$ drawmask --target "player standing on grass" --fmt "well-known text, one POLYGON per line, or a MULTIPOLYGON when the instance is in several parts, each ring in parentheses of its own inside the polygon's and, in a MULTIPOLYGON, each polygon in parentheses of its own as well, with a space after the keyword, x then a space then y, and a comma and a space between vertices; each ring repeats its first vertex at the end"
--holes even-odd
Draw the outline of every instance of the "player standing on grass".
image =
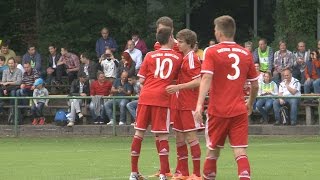
POLYGON ((188 29, 183 29, 177 33, 176 38, 177 38, 179 50, 183 53, 184 57, 182 62, 181 69, 178 76, 177 85, 171 85, 166 88, 167 92, 172 94, 176 92, 177 96, 173 96, 176 101, 173 105, 176 106, 170 112, 174 121, 173 128, 176 132, 176 145, 178 158, 177 158, 179 166, 172 179, 187 179, 194 180, 201 179, 200 170, 200 165, 201 151, 197 135, 197 131, 200 129, 204 129, 203 122, 199 123, 194 119, 193 114, 196 108, 197 100, 199 92, 199 87, 201 79, 200 69, 201 71, 201 63, 198 57, 193 50, 194 47, 197 41, 196 33, 188 29), (193 163, 193 174, 188 178, 189 174, 188 163, 188 150, 186 140, 190 146, 193 163))
POLYGON ((141 84, 143 84, 138 103, 137 114, 137 118, 135 127, 136 131, 132 141, 131 152, 131 174, 129 180, 136 180, 143 179, 138 170, 138 161, 140 154, 141 146, 144 134, 150 123, 151 125, 151 130, 159 139, 159 146, 158 151, 160 162, 160 174, 159 176, 160 180, 166 180, 166 172, 168 172, 169 166, 169 161, 168 157, 169 153, 168 135, 170 122, 169 121, 170 112, 169 108, 170 104, 170 95, 165 90, 166 87, 171 84, 178 74, 181 65, 182 57, 172 49, 174 41, 171 28, 163 27, 157 33, 157 40, 161 45, 161 49, 147 53, 142 65, 138 74, 141 84))
POLYGON ((220 154, 220 150, 224 145, 226 137, 228 136, 238 167, 238 175, 240 180, 250 180, 250 167, 246 151, 248 144, 248 116, 252 111, 252 106, 258 91, 258 81, 259 75, 256 73, 251 54, 250 52, 234 42, 234 37, 236 29, 236 25, 234 19, 229 16, 222 16, 214 19, 215 31, 215 37, 220 43, 214 46, 207 47, 204 53, 204 59, 201 72, 203 74, 200 86, 199 96, 196 109, 195 116, 198 121, 202 121, 202 115, 203 103, 210 88, 210 96, 208 110, 206 129, 206 139, 208 151, 204 165, 203 178, 207 180, 214 180, 217 172, 217 160, 220 154), (246 81, 251 81, 251 86, 250 97, 246 103, 243 94, 243 88, 246 81))

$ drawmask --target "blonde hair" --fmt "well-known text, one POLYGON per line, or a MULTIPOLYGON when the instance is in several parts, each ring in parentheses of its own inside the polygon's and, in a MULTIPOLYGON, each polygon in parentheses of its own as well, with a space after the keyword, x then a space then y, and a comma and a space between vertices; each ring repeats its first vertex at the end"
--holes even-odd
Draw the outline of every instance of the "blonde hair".
POLYGON ((225 37, 229 38, 233 38, 235 34, 236 30, 236 24, 234 20, 231 16, 227 15, 226 15, 218 17, 214 20, 214 24, 217 30, 221 32, 225 37))

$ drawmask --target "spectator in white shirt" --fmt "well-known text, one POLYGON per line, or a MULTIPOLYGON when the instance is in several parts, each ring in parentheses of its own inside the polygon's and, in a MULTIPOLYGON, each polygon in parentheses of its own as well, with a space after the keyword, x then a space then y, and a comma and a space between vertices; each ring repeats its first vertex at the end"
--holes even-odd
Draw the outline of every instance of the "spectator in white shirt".
POLYGON ((127 45, 128 49, 124 51, 129 53, 133 61, 134 61, 136 65, 135 67, 137 73, 138 71, 139 70, 142 63, 142 53, 139 49, 135 48, 135 44, 132 40, 128 40, 127 43, 127 45))
POLYGON ((119 63, 119 61, 114 57, 112 52, 111 49, 106 49, 105 54, 102 55, 99 61, 99 63, 100 63, 105 76, 108 81, 113 82, 117 75, 117 67, 119 63))

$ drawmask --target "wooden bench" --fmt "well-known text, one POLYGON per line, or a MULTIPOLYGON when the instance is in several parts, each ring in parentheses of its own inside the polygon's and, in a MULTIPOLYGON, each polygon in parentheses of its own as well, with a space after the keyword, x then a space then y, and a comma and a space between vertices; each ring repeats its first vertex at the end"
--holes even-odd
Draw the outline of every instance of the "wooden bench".
MULTIPOLYGON (((302 102, 300 105, 301 107, 302 105, 305 109, 306 125, 312 125, 312 121, 314 120, 314 115, 315 115, 313 110, 311 109, 319 107, 318 106, 318 104, 316 103, 306 103, 302 102)), ((319 115, 319 112, 318 113, 319 115)))

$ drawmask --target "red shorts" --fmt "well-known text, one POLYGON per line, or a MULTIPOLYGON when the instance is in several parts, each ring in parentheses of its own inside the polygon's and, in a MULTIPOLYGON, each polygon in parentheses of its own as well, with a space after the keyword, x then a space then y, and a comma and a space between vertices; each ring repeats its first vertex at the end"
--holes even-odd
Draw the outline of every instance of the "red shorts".
POLYGON ((236 116, 228 118, 216 117, 212 115, 207 115, 207 120, 205 132, 206 132, 206 142, 207 146, 210 150, 214 150, 217 146, 218 147, 222 148, 224 145, 226 137, 228 136, 231 147, 247 147, 248 145, 248 118, 247 113, 236 116))
POLYGON ((137 117, 135 127, 136 128, 134 129, 146 131, 148 127, 151 123, 151 132, 156 133, 169 133, 170 119, 170 111, 168 107, 163 107, 146 105, 142 105, 138 104, 137 111, 137 117))
POLYGON ((175 131, 181 132, 185 132, 201 130, 205 128, 203 123, 198 123, 194 118, 194 111, 188 110, 171 110, 170 113, 171 113, 171 117, 174 121, 173 128, 175 131))

